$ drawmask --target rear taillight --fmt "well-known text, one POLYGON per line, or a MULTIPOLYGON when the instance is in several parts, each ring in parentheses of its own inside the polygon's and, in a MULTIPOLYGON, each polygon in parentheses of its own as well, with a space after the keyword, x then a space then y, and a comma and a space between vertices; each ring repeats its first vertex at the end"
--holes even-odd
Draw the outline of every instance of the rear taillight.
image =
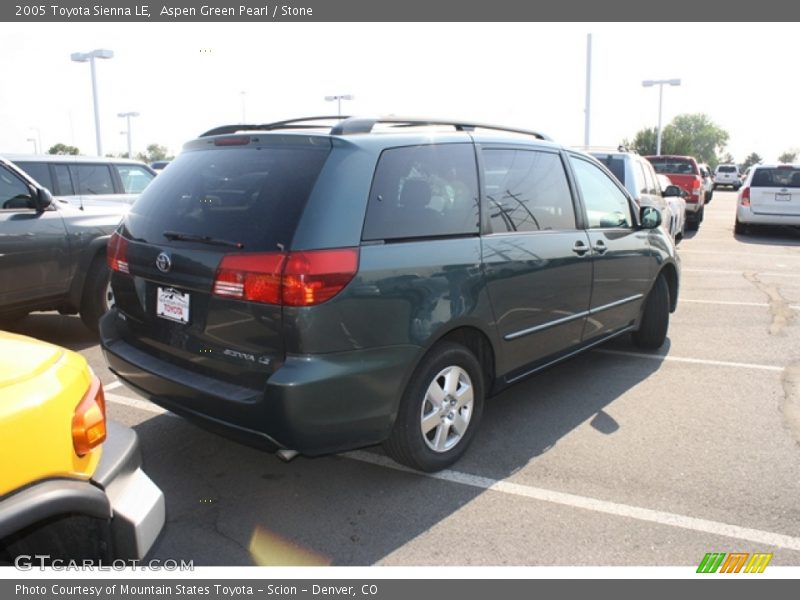
POLYGON ((120 235, 116 231, 111 237, 107 245, 107 261, 109 268, 115 271, 125 273, 129 273, 128 255, 128 240, 120 235))
POLYGON ((702 182, 700 179, 696 178, 692 181, 692 187, 693 189, 697 189, 701 187, 702 186, 702 182))
POLYGON ((102 384, 97 377, 93 376, 89 389, 75 409, 72 421, 72 434, 73 446, 78 456, 84 456, 106 439, 106 422, 104 393, 102 384))
POLYGON ((750 206, 751 202, 750 201, 750 187, 748 186, 741 189, 739 202, 741 206, 750 206))
POLYGON ((217 270, 213 288, 213 294, 224 297, 258 302, 270 304, 280 304, 281 296, 281 275, 286 257, 284 253, 261 253, 257 254, 232 254, 224 256, 217 270))
POLYGON ((232 254, 223 257, 218 268, 213 287, 213 294, 221 297, 286 306, 310 306, 322 303, 334 297, 351 281, 357 271, 359 254, 356 248, 308 251, 289 253, 232 254))

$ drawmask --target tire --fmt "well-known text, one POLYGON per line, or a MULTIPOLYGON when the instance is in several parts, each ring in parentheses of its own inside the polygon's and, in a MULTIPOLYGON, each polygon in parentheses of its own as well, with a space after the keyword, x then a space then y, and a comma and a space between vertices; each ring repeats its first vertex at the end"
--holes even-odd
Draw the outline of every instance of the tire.
POLYGON ((633 333, 633 340, 636 346, 643 349, 656 349, 662 346, 666 338, 669 322, 670 297, 667 283, 663 275, 659 275, 647 298, 639 329, 633 333))
POLYGON ((746 225, 741 222, 736 217, 734 228, 734 233, 736 234, 743 235, 747 233, 747 230, 746 225))
POLYGON ((685 228, 691 231, 697 231, 699 227, 699 220, 695 216, 687 217, 685 224, 685 228))
POLYGON ((110 271, 105 259, 105 255, 101 254, 94 258, 87 274, 81 301, 80 314, 83 323, 94 333, 98 333, 98 322, 101 316, 113 306, 113 297, 110 286, 110 271))
POLYGON ((480 423, 484 405, 484 375, 480 364, 473 354, 463 346, 448 341, 435 345, 423 359, 412 376, 403 395, 396 420, 390 436, 383 444, 388 455, 397 462, 421 471, 432 472, 446 468, 456 462, 466 451, 480 423))
POLYGON ((708 203, 712 200, 713 194, 713 190, 709 191, 708 190, 705 202, 708 203))

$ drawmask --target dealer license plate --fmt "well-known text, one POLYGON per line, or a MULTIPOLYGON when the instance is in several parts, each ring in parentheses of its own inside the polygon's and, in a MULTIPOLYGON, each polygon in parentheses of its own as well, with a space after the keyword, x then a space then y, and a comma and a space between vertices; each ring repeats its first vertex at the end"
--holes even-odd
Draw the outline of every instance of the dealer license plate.
POLYGON ((167 288, 157 287, 156 316, 184 324, 189 323, 190 309, 190 295, 187 293, 182 293, 173 288, 167 288))

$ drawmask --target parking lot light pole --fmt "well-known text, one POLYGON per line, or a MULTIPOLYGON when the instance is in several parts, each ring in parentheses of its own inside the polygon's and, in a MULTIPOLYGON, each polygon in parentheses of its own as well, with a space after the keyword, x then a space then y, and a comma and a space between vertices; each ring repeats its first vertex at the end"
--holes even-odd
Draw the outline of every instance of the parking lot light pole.
POLYGON ((33 143, 34 149, 34 154, 39 154, 39 151, 37 141, 35 138, 27 138, 26 142, 27 141, 33 143))
POLYGON ((344 95, 337 95, 325 96, 325 101, 337 101, 337 115, 341 117, 341 100, 353 100, 355 96, 348 94, 344 95))
POLYGON ((131 117, 137 117, 141 114, 137 112, 125 112, 121 113, 118 113, 118 117, 122 118, 126 118, 127 126, 127 140, 128 158, 131 159, 133 158, 132 152, 131 129, 131 117))
POLYGON ((661 155, 662 123, 663 86, 665 85, 678 86, 682 83, 680 79, 666 79, 664 80, 646 80, 642 82, 642 87, 652 87, 656 85, 659 86, 659 107, 658 116, 657 139, 657 145, 656 154, 661 155))
POLYGON ((109 59, 114 57, 113 51, 105 49, 96 49, 86 53, 71 53, 71 60, 75 62, 89 62, 90 64, 95 123, 97 152, 97 156, 103 156, 102 149, 98 99, 96 80, 95 58, 109 59))

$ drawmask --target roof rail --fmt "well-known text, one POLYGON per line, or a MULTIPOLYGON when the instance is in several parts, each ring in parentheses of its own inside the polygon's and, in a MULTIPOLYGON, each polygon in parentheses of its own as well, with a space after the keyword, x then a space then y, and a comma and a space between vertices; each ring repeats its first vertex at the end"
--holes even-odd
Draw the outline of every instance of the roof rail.
POLYGON ((352 117, 343 120, 331 130, 331 135, 345 135, 359 133, 370 133, 376 124, 382 123, 391 124, 396 127, 409 127, 439 125, 452 126, 458 131, 473 131, 477 129, 487 129, 533 136, 539 139, 551 141, 550 137, 540 132, 529 130, 476 122, 458 121, 443 119, 405 118, 392 116, 377 118, 358 118, 352 117))
POLYGON ((551 141, 550 137, 537 131, 474 122, 456 121, 441 119, 428 119, 391 117, 371 118, 329 115, 292 119, 263 124, 241 124, 221 126, 205 132, 200 137, 231 134, 246 131, 272 131, 282 129, 318 129, 327 127, 322 121, 332 121, 336 122, 330 130, 330 135, 347 135, 371 132, 376 124, 385 123, 397 128, 408 127, 441 125, 454 127, 458 131, 473 131, 477 129, 485 129, 533 136, 539 139, 551 141))

